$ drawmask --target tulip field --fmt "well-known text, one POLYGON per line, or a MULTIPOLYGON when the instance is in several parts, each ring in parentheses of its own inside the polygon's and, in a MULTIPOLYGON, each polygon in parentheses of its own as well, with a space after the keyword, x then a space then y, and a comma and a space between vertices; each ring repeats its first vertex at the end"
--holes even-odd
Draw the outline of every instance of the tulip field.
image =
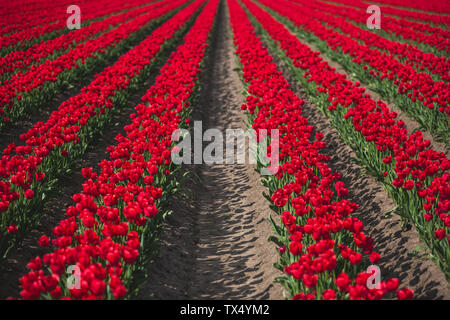
POLYGON ((450 2, 439 0, 108 0, 28 0, 0 1, 0 196, 0 299, 56 299, 61 300, 170 299, 311 300, 450 299, 450 2), (229 161, 228 136, 222 138, 230 129, 250 132, 258 146, 255 162, 229 161), (204 155, 216 145, 212 162, 204 155), (194 134, 194 145, 185 150, 190 134, 194 134), (174 159, 177 153, 190 160, 180 163, 174 159), (371 14, 379 15, 369 24, 371 14))

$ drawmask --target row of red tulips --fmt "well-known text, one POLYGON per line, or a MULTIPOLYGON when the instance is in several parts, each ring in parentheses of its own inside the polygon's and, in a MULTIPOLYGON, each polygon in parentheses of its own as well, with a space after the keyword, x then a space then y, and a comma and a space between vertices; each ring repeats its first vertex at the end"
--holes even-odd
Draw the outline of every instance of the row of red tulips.
MULTIPOLYGON (((400 43, 396 40, 389 40, 367 29, 366 24, 367 17, 361 14, 361 10, 355 10, 338 6, 335 6, 303 0, 295 0, 294 3, 301 4, 301 8, 306 7, 313 9, 324 14, 328 14, 337 18, 326 20, 326 23, 351 36, 352 38, 361 40, 367 45, 392 54, 401 59, 401 62, 410 65, 419 71, 428 70, 431 75, 436 75, 436 79, 441 79, 447 82, 450 80, 450 59, 430 53, 424 52, 415 46, 411 44, 400 43), (346 22, 349 20, 353 21, 355 26, 346 22)), ((450 32, 447 32, 446 38, 450 38, 450 32)))
MULTIPOLYGON (((303 44, 283 25, 258 6, 245 0, 251 11, 274 41, 274 47, 280 49, 280 55, 288 64, 298 80, 303 84, 311 98, 331 120, 331 124, 336 127, 342 137, 355 151, 361 163, 382 182, 390 195, 398 205, 398 212, 414 224, 419 233, 432 252, 434 260, 450 278, 450 173, 450 161, 445 154, 434 151, 430 146, 430 141, 423 139, 421 130, 410 134, 404 127, 404 122, 396 120, 397 114, 391 111, 383 101, 374 101, 359 84, 346 79, 345 75, 340 74, 307 46, 303 44)), ((272 3, 265 0, 259 1, 278 12, 288 15, 290 11, 283 10, 283 2, 272 3)), ((297 23, 305 17, 289 15, 297 23)))
MULTIPOLYGON (((344 18, 336 17, 336 15, 344 15, 344 13, 350 12, 351 19, 356 19, 361 20, 361 13, 356 11, 351 14, 352 10, 333 10, 332 6, 328 6, 324 9, 333 13, 333 16, 319 12, 318 7, 313 11, 305 8, 310 7, 302 0, 295 0, 295 2, 303 4, 301 10, 307 10, 308 14, 314 14, 314 18, 340 29, 345 33, 356 39, 360 40, 368 46, 377 46, 379 49, 386 45, 386 50, 391 52, 397 54, 402 46, 391 41, 384 41, 382 37, 378 37, 371 32, 357 27, 352 24, 347 22, 344 18), (383 43, 377 44, 375 42, 383 41, 383 43), (360 18, 355 18, 357 13, 360 18)), ((430 90, 427 86, 436 89, 434 91, 443 90, 443 96, 439 101, 439 106, 449 108, 448 103, 448 92, 449 88, 445 86, 441 87, 429 77, 421 81, 424 83, 419 83, 415 86, 405 88, 406 92, 413 89, 421 93, 424 97, 426 106, 433 102, 428 100, 428 96, 426 93, 430 90)), ((424 61, 426 67, 430 68, 434 68, 434 73, 441 74, 447 82, 449 68, 448 63, 448 59, 442 58, 440 63, 438 57, 431 55, 426 55, 430 60, 429 62, 424 61), (432 67, 431 64, 437 65, 432 67)), ((389 67, 381 70, 377 64, 374 68, 388 76, 389 71, 399 73, 410 72, 410 69, 400 64, 395 63, 395 60, 387 60, 386 63, 389 63, 389 67)), ((365 47, 363 46, 359 47, 355 46, 349 47, 350 44, 345 44, 341 47, 344 52, 355 51, 362 51, 365 47)), ((412 60, 418 62, 426 56, 422 55, 416 58, 412 55, 407 55, 408 60, 412 60)), ((359 57, 362 61, 367 61, 366 57, 361 57, 359 52, 357 53, 349 53, 354 57, 359 57)), ((411 80, 400 76, 399 82, 406 81, 411 82, 411 80)), ((450 32, 447 32, 445 39, 450 38, 450 32)), ((414 72, 413 77, 420 77, 420 75, 414 72)), ((342 43, 335 44, 333 46, 341 46, 342 43)), ((417 99, 420 95, 411 95, 417 99)), ((431 92, 436 95, 442 92, 431 92)), ((291 8, 299 9, 298 5, 291 8)), ((415 50, 417 54, 421 54, 415 50)), ((375 57, 380 56, 375 54, 375 57)), ((374 54, 371 50, 370 53, 374 54)))
MULTIPOLYGON (((443 28, 450 26, 450 17, 447 15, 441 15, 442 11, 437 14, 426 13, 426 12, 413 11, 405 9, 401 9, 393 7, 387 5, 383 5, 382 9, 385 14, 399 17, 408 20, 414 20, 423 24, 427 23, 442 27, 443 28)), ((364 5, 361 0, 343 0, 346 1, 350 1, 357 2, 364 5)), ((364 8, 367 8, 367 4, 366 4, 364 8)))
MULTIPOLYGON (((413 10, 411 9, 425 11, 432 13, 436 13, 440 14, 444 13, 448 15, 450 12, 450 4, 447 2, 439 0, 417 0, 412 2, 407 0, 383 0, 383 3, 394 6, 404 8, 408 8, 408 10, 413 10)), ((341 1, 343 0, 338 0, 341 1)))
MULTIPOLYGON (((438 26, 442 26, 441 30, 450 25, 450 17, 447 15, 443 15, 441 11, 437 14, 434 14, 423 12, 414 11, 392 7, 385 3, 376 3, 380 7, 381 15, 387 17, 395 16, 398 18, 394 20, 389 20, 389 22, 394 21, 398 22, 400 26, 416 28, 414 27, 420 26, 419 31, 425 31, 431 33, 436 30, 430 23, 438 26), (419 24, 408 24, 414 20, 419 24)), ((370 4, 368 2, 364 2, 360 0, 337 0, 328 2, 327 0, 316 0, 317 2, 324 3, 334 3, 343 5, 347 8, 357 8, 365 12, 370 4)))
MULTIPOLYGON (((51 14, 42 18, 36 17, 30 17, 30 21, 34 21, 28 28, 24 27, 10 33, 0 36, 0 51, 1 55, 14 51, 20 48, 22 49, 27 48, 34 44, 44 40, 49 40, 62 33, 66 33, 70 31, 67 27, 67 20, 69 16, 66 12, 67 7, 72 4, 65 7, 57 7, 47 2, 47 6, 51 7, 51 14)), ((82 21, 85 23, 93 19, 97 19, 101 17, 124 9, 124 7, 120 1, 98 1, 94 2, 84 1, 78 5, 83 8, 82 17, 82 21)), ((26 20, 29 18, 22 15, 21 20, 26 20)), ((126 6, 125 8, 131 8, 136 6, 132 4, 130 7, 126 6)))
MULTIPOLYGON (((72 196, 76 204, 67 209, 68 218, 60 222, 53 232, 55 238, 51 241, 55 248, 52 252, 32 260, 28 266, 33 270, 21 278, 22 290, 21 294, 24 299, 39 298, 86 299, 115 299, 129 297, 136 293, 136 276, 146 269, 146 257, 151 253, 149 249, 155 232, 156 220, 161 219, 162 204, 173 188, 170 156, 173 145, 171 138, 176 129, 185 125, 186 116, 190 113, 189 103, 193 95, 210 34, 216 14, 219 0, 210 0, 197 20, 184 39, 184 43, 178 47, 164 66, 154 85, 149 89, 143 98, 144 102, 136 106, 136 113, 131 115, 132 123, 125 127, 126 136, 117 136, 118 145, 108 147, 110 159, 100 162, 101 171, 97 174, 90 168, 83 169, 83 174, 88 180, 84 183, 82 193, 72 196), (66 271, 71 264, 79 268, 79 288, 69 288, 66 281, 67 277, 66 271)), ((40 242, 44 245, 48 245, 49 241, 45 236, 40 242)), ((203 0, 195 2, 200 4, 203 0)))
MULTIPOLYGON (((56 5, 50 5, 50 1, 40 1, 18 0, 13 2, 6 1, 0 2, 0 36, 2 36, 16 32, 20 30, 26 30, 44 24, 52 24, 61 18, 61 7, 67 8, 72 2, 68 0, 58 0, 51 2, 56 5), (26 14, 29 19, 24 19, 26 14)), ((86 0, 81 0, 80 3, 82 5, 86 3, 86 0)))
MULTIPOLYGON (((406 20, 389 18, 381 12, 381 28, 371 30, 371 31, 389 39, 403 43, 415 45, 422 51, 432 53, 438 56, 444 56, 449 58, 450 43, 448 39, 448 30, 444 30, 439 28, 431 27, 425 24, 416 23, 406 20)), ((359 12, 359 18, 357 18, 359 22, 365 25, 369 15, 366 12, 367 7, 359 10, 348 7, 343 8, 332 3, 327 3, 320 1, 320 6, 324 7, 325 11, 330 11, 330 8, 339 8, 345 11, 347 9, 351 16, 355 12, 359 12)))
MULTIPOLYGON (((39 210, 58 177, 64 174, 85 151, 89 144, 104 128, 108 124, 112 114, 126 104, 131 94, 141 88, 158 60, 185 32, 202 2, 197 0, 168 20, 138 45, 119 58, 115 64, 107 68, 77 95, 63 102, 45 123, 38 122, 28 131, 19 136, 25 145, 10 144, 4 151, 0 163, 0 251, 3 258, 21 235, 36 224, 39 219, 39 210)), ((186 0, 173 1, 169 6, 178 6, 186 0)))
MULTIPOLYGON (((299 30, 308 40, 317 45, 322 52, 335 59, 350 71, 355 73, 363 83, 368 84, 386 98, 392 98, 400 108, 416 120, 425 128, 431 132, 439 135, 441 140, 447 143, 450 136, 450 84, 442 81, 434 81, 429 74, 415 71, 411 66, 403 64, 392 56, 382 53, 366 44, 360 44, 355 40, 326 26, 322 25, 320 21, 325 21, 329 22, 338 19, 303 7, 302 10, 308 12, 304 19, 300 19, 299 12, 299 7, 288 1, 282 1, 283 8, 277 7, 278 12, 290 19, 300 30, 299 30)), ((340 17, 340 26, 346 25, 348 29, 357 28, 340 17)))
POLYGON ((317 131, 313 137, 314 128, 301 114, 303 101, 293 93, 266 49, 256 35, 254 29, 245 12, 236 0, 229 0, 230 17, 236 51, 241 63, 243 80, 247 86, 247 103, 241 107, 248 112, 249 122, 256 131, 260 129, 278 129, 280 133, 279 144, 280 167, 276 175, 268 176, 264 181, 270 192, 271 208, 280 215, 281 226, 273 222, 276 237, 274 241, 280 246, 280 261, 278 265, 288 276, 277 279, 289 290, 292 299, 379 299, 391 292, 396 292, 399 298, 412 298, 412 291, 406 289, 398 290, 398 279, 383 281, 375 288, 369 288, 367 284, 371 274, 366 272, 368 262, 377 263, 381 256, 374 250, 374 240, 365 234, 363 223, 351 215, 359 206, 345 199, 349 191, 340 179, 340 174, 332 172, 325 162, 330 159, 318 151, 327 144, 322 141, 323 135, 317 131))
MULTIPOLYGON (((67 7, 74 3, 70 3, 65 7, 58 7, 49 2, 45 1, 46 5, 51 8, 52 14, 46 17, 41 20, 37 19, 29 28, 20 27, 19 29, 12 33, 0 36, 0 53, 5 54, 20 49, 28 48, 32 45, 41 41, 51 39, 62 33, 66 33, 70 31, 67 27, 67 20, 69 16, 66 12, 67 7)), ((102 1, 84 1, 79 4, 81 11, 83 25, 93 19, 103 19, 103 16, 108 15, 112 13, 130 9, 145 2, 142 0, 133 0, 128 4, 124 6, 122 1, 102 1)), ((19 20, 27 20, 28 16, 22 16, 19 20)), ((16 2, 10 2, 14 5, 16 2)))
POLYGON ((148 10, 153 10, 162 5, 160 3, 143 6, 123 13, 113 15, 103 20, 94 22, 89 25, 82 28, 62 35, 53 39, 39 43, 25 50, 14 51, 0 58, 0 77, 3 79, 12 72, 16 73, 19 69, 26 68, 32 64, 41 62, 45 58, 52 60, 56 58, 54 54, 60 55, 77 44, 83 42, 104 32, 114 26, 141 15, 148 10))
POLYGON ((0 117, 3 113, 0 129, 7 123, 21 117, 32 108, 36 109, 47 104, 56 93, 64 89, 67 85, 78 81, 85 75, 99 68, 103 68, 108 59, 119 56, 128 46, 136 43, 145 36, 145 32, 159 23, 157 19, 169 13, 180 5, 180 0, 172 2, 168 1, 155 4, 153 10, 132 19, 93 39, 80 43, 66 53, 53 60, 47 60, 43 63, 38 65, 32 65, 28 70, 14 74, 0 86, 0 117), (145 30, 141 27, 146 26, 145 30))

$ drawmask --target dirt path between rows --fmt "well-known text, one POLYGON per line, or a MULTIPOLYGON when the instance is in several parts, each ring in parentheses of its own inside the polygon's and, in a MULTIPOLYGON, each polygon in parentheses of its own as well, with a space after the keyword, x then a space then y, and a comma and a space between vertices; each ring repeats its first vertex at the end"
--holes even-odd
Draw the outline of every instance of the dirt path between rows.
MULTIPOLYGON (((274 279, 282 273, 273 267, 278 257, 275 245, 266 241, 272 232, 267 218, 271 213, 268 203, 262 195, 265 188, 259 184, 259 174, 255 172, 253 165, 186 165, 184 169, 194 171, 199 178, 187 186, 193 196, 189 202, 181 198, 172 199, 171 208, 174 212, 167 220, 161 238, 161 252, 149 266, 150 278, 144 286, 142 298, 165 299, 283 299, 283 289, 280 284, 273 283, 274 279)), ((244 128, 244 113, 239 109, 245 98, 240 93, 243 89, 236 68, 227 8, 222 0, 206 71, 202 76, 202 90, 192 115, 193 121, 202 121, 203 129, 216 128, 220 130, 244 128)))
MULTIPOLYGON (((388 214, 396 205, 381 185, 373 177, 366 174, 363 168, 355 163, 356 155, 352 149, 341 139, 337 131, 331 124, 328 118, 319 111, 318 107, 311 103, 307 94, 300 84, 298 84, 283 61, 277 57, 275 53, 271 52, 278 67, 290 84, 293 91, 306 102, 303 108, 302 114, 316 130, 322 132, 327 146, 320 151, 331 158, 327 165, 334 171, 341 172, 343 181, 349 190, 348 200, 357 203, 359 207, 355 215, 365 224, 365 233, 375 239, 375 250, 381 254, 382 258, 377 264, 380 268, 382 281, 395 276, 399 279, 400 285, 414 290, 415 299, 450 299, 450 287, 443 273, 432 260, 428 257, 425 244, 421 241, 415 228, 410 224, 406 230, 402 230, 401 218, 396 213, 388 214)), ((351 79, 341 65, 331 60, 327 56, 320 54, 323 59, 340 73, 345 74, 351 79)), ((400 118, 405 120, 409 126, 413 127, 415 122, 399 112, 400 118)), ((316 47, 300 38, 299 40, 313 50, 318 51, 316 47)), ((440 144, 433 141, 434 145, 438 147, 442 153, 448 151, 440 144)), ((378 95, 361 84, 361 86, 366 88, 373 98, 380 99, 378 95)), ((423 135, 427 138, 427 133, 423 135)))

